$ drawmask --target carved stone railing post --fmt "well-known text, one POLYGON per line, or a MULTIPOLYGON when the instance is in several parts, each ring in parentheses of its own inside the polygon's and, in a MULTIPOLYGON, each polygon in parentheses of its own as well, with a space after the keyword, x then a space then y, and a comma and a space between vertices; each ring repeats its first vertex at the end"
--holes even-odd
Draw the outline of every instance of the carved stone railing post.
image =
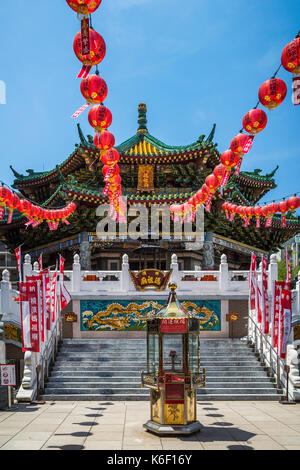
POLYGON ((26 254, 24 259, 23 270, 23 281, 26 281, 26 276, 31 276, 32 274, 32 269, 31 258, 29 254, 26 254))
POLYGON ((81 269, 80 258, 78 254, 75 254, 73 260, 73 267, 72 286, 72 291, 74 292, 78 292, 82 289, 80 289, 81 285, 81 269))
POLYGON ((9 271, 6 269, 2 271, 1 290, 1 312, 4 316, 6 321, 8 319, 7 317, 10 312, 10 275, 9 271))
POLYGON ((127 292, 129 289, 130 282, 129 263, 129 259, 127 254, 124 254, 122 258, 122 264, 121 283, 121 290, 125 292, 127 292))
POLYGON ((219 267, 219 274, 220 272, 219 279, 219 287, 220 291, 227 291, 229 286, 229 273, 228 269, 227 256, 224 254, 222 254, 221 259, 221 263, 219 267))
POLYGON ((268 275, 268 288, 270 293, 274 292, 273 291, 273 289, 274 281, 278 281, 278 264, 276 260, 276 255, 274 254, 272 254, 270 258, 269 270, 268 275))
POLYGON ((36 262, 34 262, 33 267, 33 275, 37 276, 38 274, 39 276, 39 264, 36 260, 36 262))
POLYGON ((171 277, 171 281, 176 283, 178 286, 178 284, 180 280, 179 269, 177 255, 175 254, 174 253, 171 257, 171 264, 170 268, 172 271, 171 277))
POLYGON ((18 402, 31 402, 35 398, 37 390, 36 389, 36 353, 29 351, 24 352, 24 369, 22 382, 17 394, 16 399, 17 397, 18 402))

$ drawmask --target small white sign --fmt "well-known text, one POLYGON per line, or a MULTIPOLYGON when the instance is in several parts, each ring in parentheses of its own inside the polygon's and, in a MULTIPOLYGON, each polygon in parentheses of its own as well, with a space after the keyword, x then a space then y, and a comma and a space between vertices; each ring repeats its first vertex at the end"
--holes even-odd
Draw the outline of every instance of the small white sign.
POLYGON ((0 366, 1 380, 1 385, 4 386, 16 386, 16 378, 15 365, 8 365, 1 364, 0 366))

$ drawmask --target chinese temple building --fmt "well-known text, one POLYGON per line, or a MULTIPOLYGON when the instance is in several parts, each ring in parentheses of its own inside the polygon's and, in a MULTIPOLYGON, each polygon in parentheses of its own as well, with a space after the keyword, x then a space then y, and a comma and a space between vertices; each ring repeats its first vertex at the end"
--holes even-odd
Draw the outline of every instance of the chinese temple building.
MULTIPOLYGON (((250 227, 244 227, 241 220, 228 221, 221 208, 224 200, 243 205, 255 205, 272 189, 276 187, 274 176, 278 167, 273 172, 263 175, 259 168, 251 172, 241 171, 238 177, 233 173, 222 195, 218 190, 214 197, 210 213, 205 211, 203 247, 191 246, 187 241, 177 240, 172 235, 167 239, 150 240, 150 230, 148 239, 134 240, 116 235, 116 239, 96 238, 96 227, 101 218, 95 214, 98 206, 108 203, 108 197, 102 194, 105 186, 99 159, 99 151, 94 145, 92 136, 85 136, 78 124, 79 142, 68 158, 51 170, 42 172, 28 170, 26 175, 21 174, 11 167, 15 178, 13 185, 16 192, 36 203, 41 204, 46 208, 59 207, 73 200, 78 208, 70 219, 70 225, 60 224, 56 231, 50 231, 46 222, 35 228, 25 228, 26 218, 15 209, 11 225, 7 223, 7 218, 0 222, 0 231, 3 242, 12 250, 22 244, 23 254, 28 253, 36 260, 42 251, 45 265, 54 265, 58 251, 66 258, 66 265, 72 266, 74 252, 79 252, 83 269, 90 270, 120 270, 123 254, 129 255, 130 270, 140 270, 145 268, 168 269, 172 254, 176 253, 181 270, 214 269, 219 265, 221 253, 226 253, 230 269, 249 269, 251 251, 263 255, 275 251, 286 241, 300 231, 300 219, 288 213, 286 227, 282 227, 280 216, 273 217, 271 228, 256 228, 252 222, 250 227)), ((220 155, 214 142, 215 125, 208 136, 202 135, 193 144, 182 146, 169 146, 148 133, 146 104, 141 103, 138 109, 138 129, 135 135, 116 147, 120 155, 119 164, 123 195, 127 197, 128 208, 141 204, 149 208, 154 204, 162 205, 186 202, 201 186, 205 179, 220 162, 220 155)))

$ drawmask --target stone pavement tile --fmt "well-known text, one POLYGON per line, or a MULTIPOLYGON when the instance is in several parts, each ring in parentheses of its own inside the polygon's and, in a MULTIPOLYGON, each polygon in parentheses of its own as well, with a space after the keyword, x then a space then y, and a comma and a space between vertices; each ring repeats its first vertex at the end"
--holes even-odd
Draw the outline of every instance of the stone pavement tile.
POLYGON ((109 441, 114 442, 115 440, 118 441, 122 441, 123 437, 123 432, 119 432, 111 431, 112 432, 104 431, 96 431, 98 432, 91 431, 91 433, 88 437, 89 442, 90 441, 95 440, 104 441, 109 441))
POLYGON ((298 446, 284 446, 286 450, 300 450, 300 445, 298 446))
POLYGON ((141 446, 135 445, 132 446, 128 445, 123 445, 122 450, 130 450, 134 451, 134 450, 138 451, 138 450, 142 451, 149 450, 163 450, 163 449, 162 445, 155 445, 157 446, 147 445, 141 446))
POLYGON ((98 424, 97 428, 93 427, 93 430, 96 429, 103 432, 112 431, 123 432, 124 428, 124 423, 108 423, 104 422, 106 423, 98 423, 98 424))
POLYGON ((125 415, 110 415, 108 416, 101 416, 94 418, 94 422, 97 423, 109 423, 116 424, 120 423, 124 424, 125 422, 125 415))
POLYGON ((83 450, 122 450, 122 441, 101 441, 91 440, 88 438, 85 442, 83 448, 84 446, 83 450))
POLYGON ((42 432, 49 433, 53 433, 57 430, 58 426, 58 424, 56 423, 38 423, 34 422, 29 426, 24 429, 27 430, 29 429, 35 432, 39 432, 44 433, 42 432))
POLYGON ((203 444, 197 441, 181 441, 180 439, 176 440, 165 440, 165 438, 161 438, 162 444, 163 451, 164 450, 203 450, 203 444))
POLYGON ((53 436, 49 438, 46 442, 43 442, 43 446, 42 447, 43 449, 54 448, 58 449, 61 448, 61 450, 64 446, 68 446, 73 445, 79 447, 83 447, 83 445, 86 439, 86 436, 82 437, 76 437, 68 435, 64 436, 53 436))
POLYGON ((295 436, 288 436, 284 435, 276 436, 278 435, 274 436, 273 437, 274 441, 278 442, 280 445, 285 446, 299 446, 300 449, 300 437, 299 435, 295 436))
POLYGON ((296 431, 300 434, 300 419, 299 417, 298 423, 292 423, 291 424, 290 419, 287 423, 288 426, 296 431))
POLYGON ((231 446, 237 445, 239 443, 235 442, 229 441, 224 441, 222 442, 202 442, 203 449, 206 450, 217 450, 230 450, 231 446))
POLYGON ((5 435, 1 436, 0 434, 0 448, 7 442, 13 437, 9 435, 5 435))
POLYGON ((3 427, 0 426, 0 436, 7 435, 13 436, 20 432, 21 431, 23 427, 21 426, 8 426, 10 425, 3 427))
POLYGON ((4 446, 1 447, 1 451, 4 450, 37 450, 41 449, 44 443, 44 441, 39 441, 35 440, 31 441, 29 440, 23 440, 11 439, 11 440, 7 442, 4 446))
POLYGON ((300 435, 297 431, 286 425, 278 422, 273 423, 267 422, 257 422, 257 427, 261 429, 265 434, 272 436, 284 435, 291 436, 298 436, 300 440, 300 435))
POLYGON ((259 436, 255 436, 246 441, 240 441, 240 444, 250 446, 254 449, 257 450, 284 450, 284 446, 283 446, 274 439, 268 436, 264 436, 260 435, 259 436))
POLYGON ((28 441, 26 440, 35 441, 44 441, 44 442, 51 437, 52 433, 50 432, 40 432, 32 431, 24 430, 26 431, 22 431, 14 436, 13 440, 21 440, 28 441))

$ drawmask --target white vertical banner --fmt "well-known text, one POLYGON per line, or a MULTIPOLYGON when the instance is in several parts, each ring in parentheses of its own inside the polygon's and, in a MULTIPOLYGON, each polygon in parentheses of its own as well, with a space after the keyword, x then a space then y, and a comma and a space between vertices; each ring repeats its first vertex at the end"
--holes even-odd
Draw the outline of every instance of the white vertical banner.
POLYGON ((293 104, 296 105, 300 105, 300 77, 298 76, 297 76, 293 78, 293 104))

